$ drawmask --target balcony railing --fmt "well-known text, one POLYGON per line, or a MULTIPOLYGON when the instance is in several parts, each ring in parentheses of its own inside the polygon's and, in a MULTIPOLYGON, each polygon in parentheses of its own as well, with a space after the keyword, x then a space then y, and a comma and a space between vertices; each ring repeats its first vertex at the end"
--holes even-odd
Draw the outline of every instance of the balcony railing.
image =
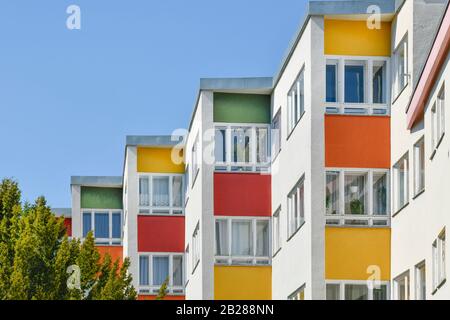
POLYGON ((390 225, 390 220, 388 215, 368 215, 346 214, 342 215, 336 214, 331 215, 329 213, 326 217, 326 225, 333 226, 345 226, 378 227, 385 227, 390 225))
POLYGON ((389 115, 389 108, 387 104, 380 104, 358 103, 331 103, 327 102, 325 105, 325 114, 337 114, 360 115, 389 115))

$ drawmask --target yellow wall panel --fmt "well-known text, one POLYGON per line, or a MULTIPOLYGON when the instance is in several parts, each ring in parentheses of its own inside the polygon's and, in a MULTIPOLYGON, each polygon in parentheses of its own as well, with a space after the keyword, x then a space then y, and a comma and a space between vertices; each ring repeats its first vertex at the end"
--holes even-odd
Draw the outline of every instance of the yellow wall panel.
POLYGON ((214 266, 214 296, 215 300, 270 300, 272 297, 272 288, 271 284, 272 280, 272 270, 270 266, 214 266))
POLYGON ((172 148, 149 148, 137 147, 137 171, 140 172, 163 173, 184 173, 185 167, 184 163, 180 164, 175 164, 172 160, 171 156, 172 148))
POLYGON ((391 22, 381 22, 381 29, 369 29, 365 21, 333 20, 325 20, 324 24, 325 54, 330 55, 345 55, 368 56, 390 56, 391 22))
POLYGON ((390 280, 390 246, 391 232, 390 228, 347 228, 327 227, 325 230, 325 267, 326 279, 330 280, 334 279, 347 280, 364 280, 368 279, 370 275, 367 271, 369 266, 378 266, 380 272, 381 280, 390 280))

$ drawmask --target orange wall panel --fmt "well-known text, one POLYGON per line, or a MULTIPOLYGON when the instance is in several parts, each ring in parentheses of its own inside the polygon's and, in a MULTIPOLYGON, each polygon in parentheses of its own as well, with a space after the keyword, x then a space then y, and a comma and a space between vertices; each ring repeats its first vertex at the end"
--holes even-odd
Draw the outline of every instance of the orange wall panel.
POLYGON ((121 266, 121 264, 123 260, 123 247, 121 246, 96 246, 99 252, 102 257, 107 253, 111 256, 113 262, 114 262, 118 259, 121 266))
POLYGON ((138 252, 184 252, 185 229, 184 228, 184 216, 148 216, 140 215, 138 218, 138 252))
POLYGON ((390 168, 390 118, 385 116, 359 116, 325 115, 325 163, 326 167, 358 168, 390 168))
POLYGON ((271 176, 267 174, 237 173, 214 173, 214 214, 218 216, 271 216, 271 176))
POLYGON ((64 225, 66 228, 66 232, 69 237, 73 236, 72 235, 72 219, 70 218, 64 218, 64 225))

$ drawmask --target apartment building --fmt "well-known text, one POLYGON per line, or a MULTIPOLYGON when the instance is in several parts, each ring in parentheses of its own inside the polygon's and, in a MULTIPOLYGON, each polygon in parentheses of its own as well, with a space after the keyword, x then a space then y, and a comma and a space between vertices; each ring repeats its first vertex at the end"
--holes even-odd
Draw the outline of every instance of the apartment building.
POLYGON ((186 136, 127 136, 122 177, 72 177, 72 210, 53 209, 65 216, 73 237, 82 238, 93 229, 98 247, 119 257, 130 257, 130 271, 140 299, 154 299, 162 283, 168 278, 168 299, 291 299, 366 300, 450 298, 445 275, 446 204, 441 199, 445 196, 450 148, 445 138, 445 103, 450 19, 446 0, 352 0, 346 1, 310 1, 299 28, 275 77, 262 78, 224 78, 202 79, 186 136))
POLYGON ((448 180, 450 174, 449 165, 449 143, 445 133, 449 120, 448 104, 446 100, 450 78, 449 64, 450 12, 447 6, 447 1, 406 1, 399 11, 394 22, 396 32, 392 40, 393 54, 392 59, 397 62, 393 87, 394 92, 391 121, 393 130, 391 135, 392 201, 393 208, 392 227, 392 271, 393 299, 403 300, 450 299, 450 290, 445 276, 449 273, 447 257, 446 234, 450 221, 447 213, 449 208, 445 201, 450 186, 448 180))

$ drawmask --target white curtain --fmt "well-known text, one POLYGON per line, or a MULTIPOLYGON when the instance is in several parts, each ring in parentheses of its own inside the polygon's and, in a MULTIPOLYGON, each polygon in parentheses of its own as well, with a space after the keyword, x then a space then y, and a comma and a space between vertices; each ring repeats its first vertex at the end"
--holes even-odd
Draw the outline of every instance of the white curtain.
POLYGON ((258 256, 268 257, 269 255, 269 222, 267 221, 257 221, 256 228, 256 235, 257 239, 256 254, 258 256))
POLYGON ((228 221, 226 220, 216 220, 216 255, 221 256, 227 256, 229 255, 228 234, 228 221))
POLYGON ((182 262, 182 256, 174 256, 173 259, 173 285, 176 286, 181 286, 183 285, 182 270, 183 263, 182 262))
POLYGON ((232 139, 233 147, 232 145, 233 155, 233 162, 250 162, 251 158, 250 146, 251 144, 251 129, 243 127, 241 128, 232 128, 232 139))
POLYGON ((169 177, 153 177, 153 206, 162 207, 169 206, 169 177))
POLYGON ((172 181, 172 206, 175 207, 181 207, 182 205, 182 176, 173 176, 172 181))
POLYGON ((140 177, 139 180, 139 205, 142 206, 149 206, 149 178, 147 177, 140 177))
POLYGON ((265 163, 267 162, 268 150, 267 151, 268 139, 267 128, 258 128, 256 129, 257 139, 257 162, 260 163, 265 163))
POLYGON ((160 286, 166 280, 169 275, 169 257, 153 257, 153 285, 156 286, 160 286))
POLYGON ((252 235, 252 225, 251 221, 232 221, 232 255, 239 256, 253 256, 252 235))

